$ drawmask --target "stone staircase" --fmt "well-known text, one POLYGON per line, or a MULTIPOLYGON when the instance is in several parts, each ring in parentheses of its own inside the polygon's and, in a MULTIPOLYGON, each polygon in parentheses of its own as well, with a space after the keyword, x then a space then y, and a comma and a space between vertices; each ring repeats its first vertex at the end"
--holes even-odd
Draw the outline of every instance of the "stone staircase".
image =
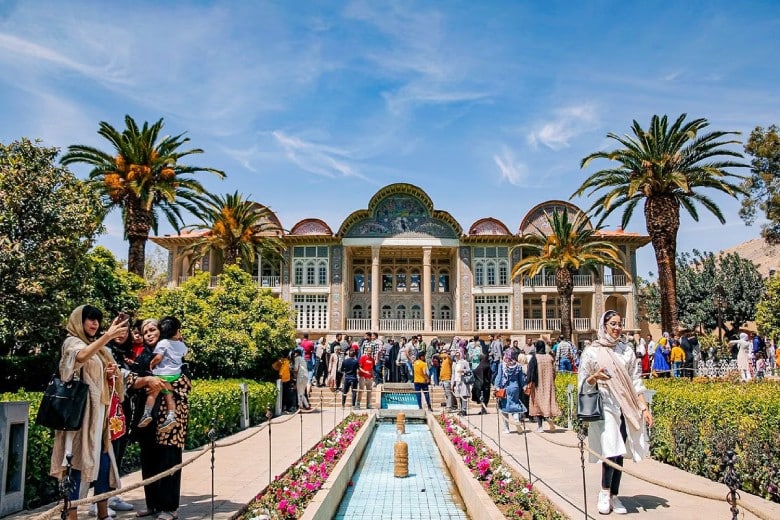
MULTIPOLYGON (((341 406, 341 392, 332 390, 326 387, 315 387, 310 390, 309 399, 311 406, 317 408, 321 407, 326 409, 341 406)), ((373 408, 380 408, 381 398, 382 391, 397 393, 414 393, 413 384, 395 383, 388 383, 384 385, 375 385, 372 391, 373 408)), ((431 404, 435 412, 441 410, 445 405, 445 396, 443 387, 431 385, 429 390, 431 399, 431 404)), ((351 397, 347 396, 347 407, 351 402, 351 397)), ((361 403, 364 407, 364 400, 360 399, 361 403)))

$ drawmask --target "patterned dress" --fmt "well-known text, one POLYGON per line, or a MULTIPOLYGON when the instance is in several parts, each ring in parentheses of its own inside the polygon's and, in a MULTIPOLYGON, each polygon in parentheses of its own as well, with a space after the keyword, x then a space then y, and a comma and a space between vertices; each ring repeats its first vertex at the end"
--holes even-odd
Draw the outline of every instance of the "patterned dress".
POLYGON ((555 397, 555 373, 554 360, 552 356, 545 354, 535 354, 537 366, 538 380, 530 396, 529 416, 554 417, 559 416, 561 412, 555 397))

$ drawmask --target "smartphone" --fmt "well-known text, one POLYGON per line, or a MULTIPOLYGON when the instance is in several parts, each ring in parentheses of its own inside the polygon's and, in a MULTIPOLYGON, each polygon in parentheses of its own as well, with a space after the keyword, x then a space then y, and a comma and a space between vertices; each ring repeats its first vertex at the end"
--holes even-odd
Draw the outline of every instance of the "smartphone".
POLYGON ((119 321, 120 322, 126 321, 128 319, 128 315, 125 312, 121 311, 120 311, 117 316, 117 318, 119 321))
POLYGON ((602 373, 606 376, 611 379, 612 378, 612 374, 610 372, 607 368, 603 368, 602 373))

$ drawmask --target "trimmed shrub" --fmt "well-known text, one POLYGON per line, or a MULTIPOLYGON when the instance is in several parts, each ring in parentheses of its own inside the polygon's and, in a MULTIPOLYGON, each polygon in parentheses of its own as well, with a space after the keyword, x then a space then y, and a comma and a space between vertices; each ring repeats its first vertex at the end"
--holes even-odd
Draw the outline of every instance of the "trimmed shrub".
MULTIPOLYGON (((697 378, 692 381, 671 378, 646 380, 646 386, 656 392, 653 403, 654 423, 651 440, 651 454, 653 458, 715 481, 722 482, 724 456, 727 450, 734 450, 737 456, 736 468, 742 490, 780 503, 780 384, 774 381, 752 382, 743 384, 697 378)), ((566 409, 566 386, 570 383, 576 385, 576 375, 560 374, 556 377, 556 395, 562 410, 566 409)))
MULTIPOLYGON (((244 382, 248 385, 250 409, 250 420, 253 425, 264 421, 267 406, 273 407, 276 399, 276 384, 270 383, 236 380, 219 380, 203 381, 195 380, 189 397, 190 411, 189 432, 186 441, 186 449, 191 449, 208 443, 207 435, 213 421, 219 438, 238 432, 240 428, 240 393, 239 384, 244 382)), ((42 392, 30 392, 21 391, 14 393, 0 393, 0 401, 30 401, 27 460, 25 486, 25 507, 34 508, 57 500, 57 480, 49 476, 49 471, 53 442, 53 430, 36 425, 35 419, 42 395, 42 392)), ((130 444, 122 464, 125 471, 133 470, 139 468, 139 452, 137 444, 130 444)))

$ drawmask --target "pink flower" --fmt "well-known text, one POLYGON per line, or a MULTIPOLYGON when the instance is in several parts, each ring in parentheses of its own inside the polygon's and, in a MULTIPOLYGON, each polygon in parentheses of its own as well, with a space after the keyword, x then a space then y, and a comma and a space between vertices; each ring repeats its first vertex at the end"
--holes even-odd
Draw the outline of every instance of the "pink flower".
POLYGON ((287 500, 281 500, 278 505, 278 509, 283 513, 285 513, 287 511, 287 507, 288 503, 287 500))

